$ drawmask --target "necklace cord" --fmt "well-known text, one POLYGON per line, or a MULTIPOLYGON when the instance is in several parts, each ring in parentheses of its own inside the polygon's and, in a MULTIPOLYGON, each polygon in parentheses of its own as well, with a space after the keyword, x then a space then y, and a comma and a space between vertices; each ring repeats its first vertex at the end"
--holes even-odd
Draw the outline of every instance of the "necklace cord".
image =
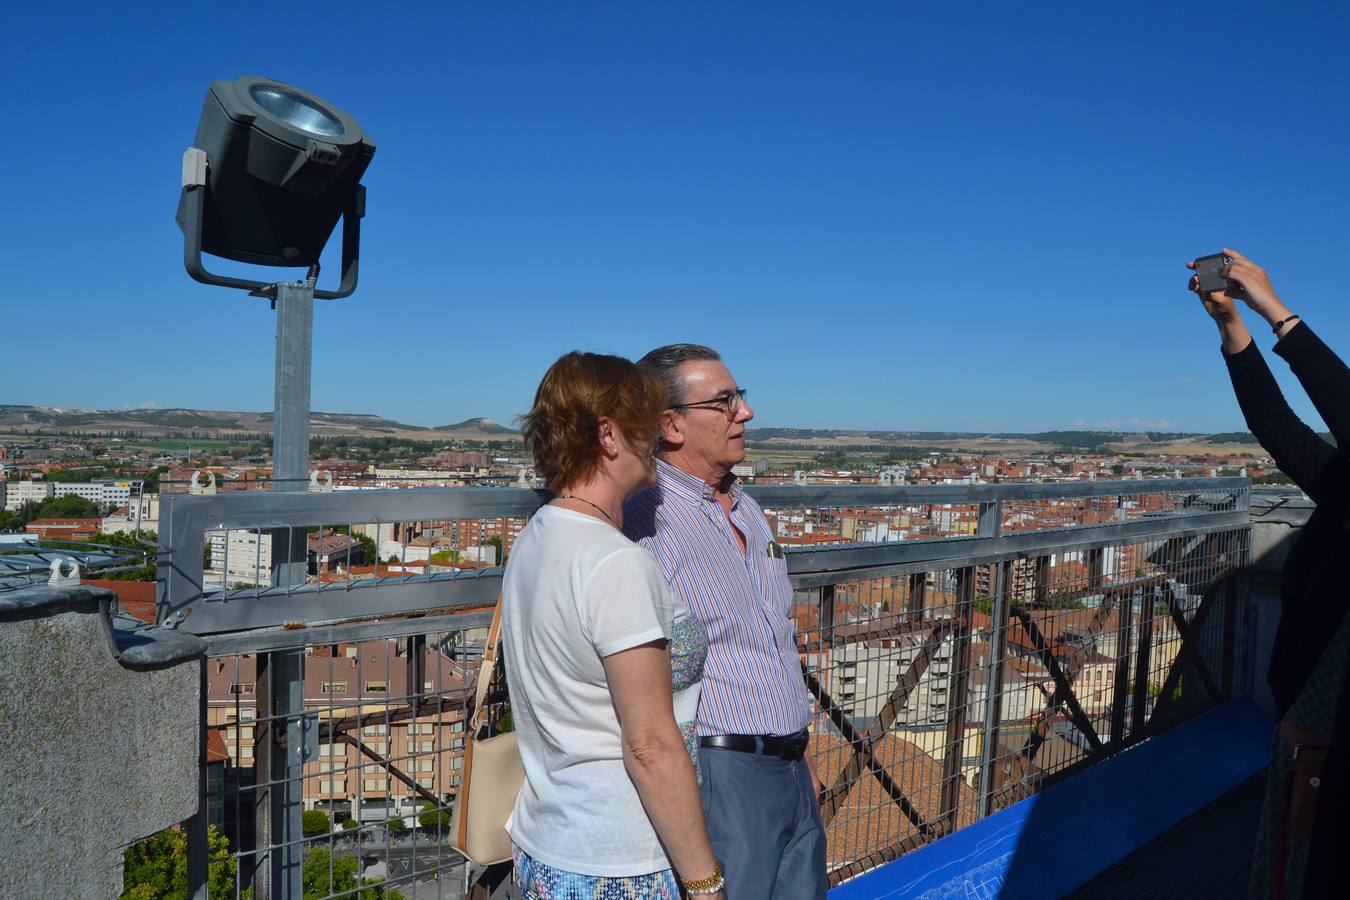
POLYGON ((587 504, 597 511, 618 530, 620 528, 614 518, 606 511, 598 505, 591 501, 575 495, 569 494, 560 494, 558 499, 571 500, 575 500, 587 504))

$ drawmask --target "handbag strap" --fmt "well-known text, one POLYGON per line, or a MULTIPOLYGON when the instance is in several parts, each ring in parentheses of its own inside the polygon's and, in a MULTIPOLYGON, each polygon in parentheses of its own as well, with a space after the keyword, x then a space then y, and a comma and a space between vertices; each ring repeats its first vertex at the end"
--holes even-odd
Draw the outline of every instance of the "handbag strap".
POLYGON ((457 839, 459 848, 464 851, 468 851, 468 828, 469 822, 468 805, 472 779, 473 751, 480 724, 487 715, 485 702, 495 669, 500 657, 501 634, 502 596, 499 592, 477 680, 473 718, 466 726, 466 739, 460 780, 455 801, 459 811, 457 839))
POLYGON ((500 592, 494 608, 494 614, 485 645, 483 657, 477 679, 473 727, 475 732, 487 715, 486 700, 496 667, 500 661, 502 640, 501 633, 502 597, 500 592))

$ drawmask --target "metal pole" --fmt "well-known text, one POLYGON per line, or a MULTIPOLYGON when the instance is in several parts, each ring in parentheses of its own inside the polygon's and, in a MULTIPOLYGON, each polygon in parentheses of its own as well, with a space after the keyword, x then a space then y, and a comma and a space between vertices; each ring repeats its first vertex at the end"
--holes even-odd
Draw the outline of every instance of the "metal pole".
POLYGON ((986 684, 986 699, 985 718, 981 752, 979 818, 987 817, 993 810, 993 799, 996 788, 995 768, 999 763, 998 741, 1002 715, 1003 670, 1005 657, 1007 628, 1009 617, 1009 593, 1012 580, 1012 564, 1010 560, 996 567, 988 649, 988 668, 986 684))
MULTIPOLYGON (((257 870, 255 896, 260 900, 289 900, 302 897, 302 836, 304 743, 302 731, 303 697, 303 651, 287 651, 270 653, 266 661, 259 659, 259 681, 263 683, 265 670, 267 727, 258 729, 266 737, 255 764, 266 786, 259 789, 257 809, 259 846, 267 849, 267 862, 257 870)), ((273 491, 292 493, 307 491, 310 424, 313 309, 313 284, 298 282, 276 284, 276 345, 273 444, 273 491)), ((272 531, 271 583, 284 588, 304 584, 307 577, 307 535, 303 528, 289 527, 272 531)))

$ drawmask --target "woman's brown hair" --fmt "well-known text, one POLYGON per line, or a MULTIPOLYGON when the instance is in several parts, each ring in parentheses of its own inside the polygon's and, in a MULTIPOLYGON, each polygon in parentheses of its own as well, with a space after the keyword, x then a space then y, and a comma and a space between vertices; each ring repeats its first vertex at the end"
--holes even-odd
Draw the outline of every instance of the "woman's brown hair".
POLYGON ((561 357, 548 369, 539 385, 531 410, 521 417, 523 438, 533 453, 536 473, 543 478, 548 488, 556 492, 586 480, 599 468, 602 452, 596 435, 601 416, 609 418, 628 442, 641 446, 656 439, 660 415, 666 407, 665 391, 657 374, 644 371, 623 357, 573 351, 561 357))

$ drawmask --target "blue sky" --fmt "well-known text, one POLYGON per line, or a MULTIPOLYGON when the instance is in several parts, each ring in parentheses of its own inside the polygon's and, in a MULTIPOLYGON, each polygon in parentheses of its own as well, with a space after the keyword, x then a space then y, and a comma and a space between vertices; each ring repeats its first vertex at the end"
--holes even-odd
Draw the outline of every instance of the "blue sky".
MULTIPOLYGON (((21 4, 0 33, 0 68, 6 77, 4 261, 5 373, 0 403, 109 407, 149 405, 261 410, 272 407, 273 316, 264 302, 188 280, 174 220, 180 165, 210 80, 258 73, 304 86, 354 115, 379 146, 368 173, 361 285, 355 296, 315 310, 314 408, 376 414, 427 426, 483 415, 506 423, 527 407, 540 374, 557 355, 575 348, 637 356, 663 342, 694 340, 721 348, 764 426, 1024 431, 1071 427, 1216 431, 1243 428, 1209 322, 1185 287, 1184 260, 1229 244, 1267 266, 1283 298, 1336 349, 1350 354, 1350 313, 1344 275, 1350 190, 1346 5, 1266 5, 635 3, 248 5, 213 19, 210 5, 21 4)), ((1297 410, 1320 426, 1281 362, 1268 353, 1297 410)), ((1270 332, 1251 321, 1263 349, 1270 332)))

